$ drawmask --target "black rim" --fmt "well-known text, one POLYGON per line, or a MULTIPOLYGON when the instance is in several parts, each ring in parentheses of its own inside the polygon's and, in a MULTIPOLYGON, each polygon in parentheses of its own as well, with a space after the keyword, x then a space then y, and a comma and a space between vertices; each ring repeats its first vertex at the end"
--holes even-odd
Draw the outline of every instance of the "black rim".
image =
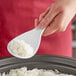
POLYGON ((35 66, 40 67, 42 67, 43 66, 46 67, 47 66, 47 68, 50 68, 50 66, 53 68, 57 68, 63 72, 68 73, 76 74, 76 59, 68 57, 61 56, 49 55, 37 55, 29 59, 20 59, 13 57, 1 58, 0 61, 0 70, 3 69, 5 69, 5 67, 9 68, 10 67, 15 67, 17 64, 17 66, 21 66, 25 64, 28 65, 26 66, 32 65, 32 67, 37 67, 35 66), (67 68, 69 70, 64 70, 67 68), (34 65, 33 66, 33 64, 34 64, 34 65), (42 65, 41 66, 41 64, 42 64, 42 65), (45 65, 46 65, 46 66, 45 66, 45 65))

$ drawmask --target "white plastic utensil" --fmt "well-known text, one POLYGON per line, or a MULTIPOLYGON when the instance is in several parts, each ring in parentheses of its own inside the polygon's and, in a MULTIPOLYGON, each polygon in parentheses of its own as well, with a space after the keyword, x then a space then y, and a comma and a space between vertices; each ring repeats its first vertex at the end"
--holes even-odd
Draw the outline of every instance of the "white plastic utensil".
POLYGON ((12 40, 9 42, 7 48, 10 54, 11 53, 13 56, 24 59, 30 58, 35 55, 39 47, 41 39, 42 33, 44 32, 45 28, 43 29, 41 29, 37 27, 36 28, 30 31, 24 33, 20 35, 13 39, 13 40, 17 40, 15 39, 20 40, 21 40, 25 42, 31 46, 34 50, 33 55, 28 57, 24 57, 18 56, 10 50, 10 44, 12 40))

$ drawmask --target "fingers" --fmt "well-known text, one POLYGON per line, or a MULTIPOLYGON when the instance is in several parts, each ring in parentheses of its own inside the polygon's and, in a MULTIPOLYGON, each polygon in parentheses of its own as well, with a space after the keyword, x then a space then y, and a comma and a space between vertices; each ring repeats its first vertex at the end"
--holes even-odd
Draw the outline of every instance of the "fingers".
POLYGON ((48 13, 42 20, 39 24, 38 27, 40 28, 44 28, 50 24, 55 16, 61 11, 57 9, 57 10, 53 7, 51 7, 50 11, 48 13), (54 8, 54 9, 53 10, 53 8, 54 8))
POLYGON ((52 34, 56 32, 57 32, 58 28, 57 30, 57 25, 55 26, 54 20, 46 29, 43 34, 43 36, 47 36, 52 34))
POLYGON ((53 28, 53 29, 48 26, 48 28, 44 31, 43 36, 47 36, 52 34, 58 31, 56 30, 58 29, 53 28))
POLYGON ((44 18, 45 14, 45 12, 41 14, 40 14, 39 18, 39 22, 44 18))
POLYGON ((39 16, 39 21, 36 17, 35 22, 34 26, 36 26, 34 27, 38 26, 38 24, 45 16, 49 11, 50 7, 48 7, 48 9, 43 13, 39 16))
POLYGON ((39 18, 39 22, 44 18, 49 11, 50 10, 50 6, 44 13, 40 14, 39 18))
POLYGON ((46 13, 45 11, 44 13, 40 14, 39 18, 39 22, 45 17, 46 13))
POLYGON ((56 32, 64 31, 65 27, 64 25, 63 27, 63 24, 64 20, 63 22, 64 18, 63 13, 59 13, 54 19, 52 23, 51 22, 50 27, 49 25, 45 31, 44 31, 43 35, 46 36, 52 34, 56 32))
POLYGON ((45 31, 44 31, 43 35, 46 36, 52 34, 56 32, 64 32, 66 29, 69 23, 72 19, 74 16, 73 14, 72 16, 68 13, 70 12, 61 12, 58 14, 57 15, 54 19, 52 23, 51 22, 50 27, 49 25, 45 31))

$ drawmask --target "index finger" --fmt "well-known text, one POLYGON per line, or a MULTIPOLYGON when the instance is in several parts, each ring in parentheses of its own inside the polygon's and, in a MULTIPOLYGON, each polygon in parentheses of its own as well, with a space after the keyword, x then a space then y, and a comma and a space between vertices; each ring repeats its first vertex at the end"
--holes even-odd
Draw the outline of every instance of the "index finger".
POLYGON ((44 28, 48 26, 52 21, 55 16, 59 13, 59 10, 55 10, 55 8, 53 11, 53 8, 51 8, 47 15, 44 17, 38 25, 39 28, 44 28))

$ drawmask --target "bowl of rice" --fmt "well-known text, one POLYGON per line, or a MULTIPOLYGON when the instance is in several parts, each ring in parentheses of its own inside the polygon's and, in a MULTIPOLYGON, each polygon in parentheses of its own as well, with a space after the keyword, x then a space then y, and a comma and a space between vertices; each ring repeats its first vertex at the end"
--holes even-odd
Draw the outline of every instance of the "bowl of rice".
POLYGON ((35 56, 29 59, 19 59, 14 57, 0 58, 0 76, 76 76, 76 59, 67 57, 60 56, 48 55, 35 55, 35 56))

